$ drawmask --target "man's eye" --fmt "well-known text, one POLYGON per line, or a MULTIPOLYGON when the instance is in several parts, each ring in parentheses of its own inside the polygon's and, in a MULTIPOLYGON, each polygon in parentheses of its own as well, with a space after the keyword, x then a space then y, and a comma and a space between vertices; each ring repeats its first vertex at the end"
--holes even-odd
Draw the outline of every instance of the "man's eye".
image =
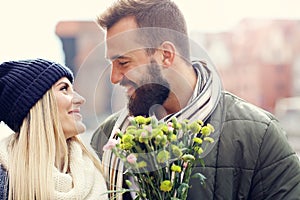
POLYGON ((123 62, 119 62, 120 65, 125 65, 129 63, 130 62, 127 61, 123 62))

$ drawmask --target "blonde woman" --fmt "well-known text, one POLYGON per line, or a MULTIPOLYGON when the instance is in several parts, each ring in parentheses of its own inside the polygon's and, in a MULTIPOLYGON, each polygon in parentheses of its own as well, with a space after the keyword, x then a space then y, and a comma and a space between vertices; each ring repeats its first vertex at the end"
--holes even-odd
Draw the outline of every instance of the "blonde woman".
POLYGON ((74 91, 72 86, 73 78, 72 72, 67 68, 59 64, 43 59, 34 59, 32 60, 24 60, 5 62, 0 65, 0 120, 7 124, 15 133, 1 141, 0 146, 0 199, 21 200, 37 199, 35 200, 58 199, 64 200, 73 199, 87 199, 91 200, 108 199, 107 195, 103 195, 106 191, 106 184, 101 173, 101 167, 98 160, 87 149, 77 136, 79 134, 84 132, 86 128, 82 121, 82 117, 80 113, 80 106, 85 102, 84 98, 74 91))

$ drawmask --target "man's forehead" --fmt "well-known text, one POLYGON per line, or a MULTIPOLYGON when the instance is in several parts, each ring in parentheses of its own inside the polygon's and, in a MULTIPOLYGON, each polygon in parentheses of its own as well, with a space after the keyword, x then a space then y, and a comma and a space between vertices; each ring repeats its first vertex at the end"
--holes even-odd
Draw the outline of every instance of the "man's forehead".
POLYGON ((116 35, 112 37, 106 37, 106 57, 109 59, 113 60, 113 57, 115 60, 115 58, 125 54, 136 50, 145 48, 144 44, 138 43, 138 39, 136 38, 135 34, 130 31, 131 32, 127 32, 116 35))

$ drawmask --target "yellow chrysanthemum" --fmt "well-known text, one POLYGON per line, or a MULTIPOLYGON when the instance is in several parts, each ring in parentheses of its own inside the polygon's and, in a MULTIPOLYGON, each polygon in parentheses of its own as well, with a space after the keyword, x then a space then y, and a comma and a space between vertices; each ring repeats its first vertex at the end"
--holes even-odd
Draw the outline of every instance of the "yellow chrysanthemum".
POLYGON ((210 131, 213 132, 215 131, 214 127, 210 124, 208 122, 207 127, 208 127, 212 130, 210 131))
POLYGON ((170 141, 173 142, 177 140, 177 135, 173 134, 170 134, 170 141))
POLYGON ((210 137, 206 137, 205 136, 204 141, 210 142, 208 143, 213 143, 214 141, 214 139, 210 137))
POLYGON ((125 150, 128 150, 132 148, 135 144, 134 140, 133 142, 134 136, 130 134, 124 134, 121 140, 121 148, 125 150))
POLYGON ((166 145, 168 141, 167 136, 165 135, 163 135, 161 140, 161 144, 164 145, 166 145))
POLYGON ((137 163, 137 167, 140 168, 146 167, 147 165, 148 164, 144 161, 141 161, 137 163))
POLYGON ((195 159, 196 158, 192 155, 190 154, 186 154, 181 157, 184 162, 190 161, 194 161, 195 159))
POLYGON ((140 134, 139 138, 139 142, 142 143, 146 143, 147 142, 149 137, 148 132, 144 131, 140 134))
POLYGON ((153 137, 159 136, 158 135, 162 137, 163 135, 163 131, 159 130, 161 129, 156 128, 152 130, 152 133, 153 137))
POLYGON ((200 146, 199 149, 197 151, 198 154, 202 154, 204 151, 200 146))
POLYGON ((146 118, 142 116, 138 116, 134 117, 134 120, 139 124, 145 124, 146 122, 146 118))
POLYGON ((160 189, 161 191, 168 192, 172 190, 172 184, 170 180, 166 180, 162 182, 161 181, 160 189))
POLYGON ((164 132, 162 133, 166 133, 164 134, 168 133, 169 130, 167 125, 165 124, 161 124, 158 128, 162 131, 164 132))
POLYGON ((196 122, 194 122, 189 125, 189 129, 190 129, 192 133, 196 134, 199 133, 200 129, 201 131, 201 126, 196 122))
POLYGON ((203 142, 201 138, 197 137, 196 137, 194 138, 193 139, 193 140, 195 143, 202 144, 202 142, 203 142))
POLYGON ((158 163, 165 163, 168 159, 169 161, 170 156, 169 152, 165 150, 163 150, 159 152, 156 158, 157 158, 158 163))
POLYGON ((180 148, 178 146, 174 145, 171 146, 172 152, 177 158, 178 158, 182 156, 182 152, 180 148))
POLYGON ((131 134, 124 134, 122 138, 122 142, 124 143, 129 142, 133 142, 134 136, 131 134))
POLYGON ((172 171, 180 173, 181 171, 181 167, 177 165, 173 164, 172 163, 171 169, 172 171))
POLYGON ((201 126, 205 125, 203 124, 205 123, 201 120, 197 120, 197 123, 201 126))
POLYGON ((211 129, 210 127, 206 126, 204 126, 201 130, 202 135, 207 136, 209 136, 210 135, 212 130, 211 129))

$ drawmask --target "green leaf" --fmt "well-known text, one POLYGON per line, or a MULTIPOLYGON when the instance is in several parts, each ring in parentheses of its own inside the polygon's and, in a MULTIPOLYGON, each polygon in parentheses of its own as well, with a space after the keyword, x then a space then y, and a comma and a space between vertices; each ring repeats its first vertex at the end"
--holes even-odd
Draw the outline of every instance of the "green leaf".
POLYGON ((177 191, 178 191, 178 195, 180 199, 186 199, 188 190, 189 189, 189 185, 187 183, 184 183, 180 184, 180 185, 177 191))
POLYGON ((203 167, 205 167, 205 163, 203 159, 199 158, 197 159, 196 160, 196 165, 198 163, 203 167))
POLYGON ((206 177, 204 175, 200 173, 196 173, 190 177, 195 178, 196 178, 200 180, 200 184, 203 185, 205 182, 206 177))

